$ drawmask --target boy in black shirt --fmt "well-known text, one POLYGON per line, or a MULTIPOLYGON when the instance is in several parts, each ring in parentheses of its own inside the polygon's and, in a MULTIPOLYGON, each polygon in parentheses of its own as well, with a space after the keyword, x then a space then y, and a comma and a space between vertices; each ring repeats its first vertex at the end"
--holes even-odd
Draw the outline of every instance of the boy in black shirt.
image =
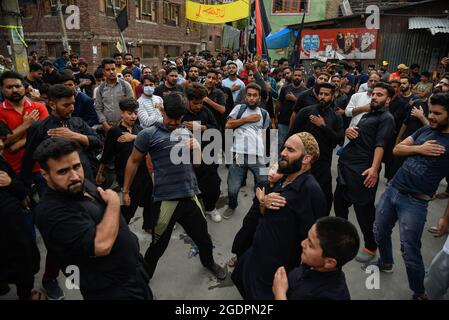
POLYGON ((307 239, 303 240, 301 244, 303 248, 301 258, 302 265, 292 271, 287 275, 284 267, 280 267, 275 274, 273 284, 273 293, 276 300, 287 300, 287 298, 293 300, 350 300, 350 295, 342 269, 343 265, 350 261, 356 256, 359 246, 360 241, 356 228, 348 221, 344 219, 335 217, 326 217, 318 220, 309 231, 307 239))

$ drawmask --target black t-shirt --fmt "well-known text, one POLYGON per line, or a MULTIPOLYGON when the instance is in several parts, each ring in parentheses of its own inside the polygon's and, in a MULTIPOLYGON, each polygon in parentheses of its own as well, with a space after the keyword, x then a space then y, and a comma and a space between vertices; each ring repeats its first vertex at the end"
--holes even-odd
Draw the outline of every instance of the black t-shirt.
POLYGON ((293 102, 286 99, 286 95, 290 92, 294 94, 297 99, 300 95, 300 94, 307 90, 303 85, 297 88, 290 84, 287 85, 283 86, 280 92, 279 98, 280 108, 278 119, 279 124, 289 125, 292 112, 296 102, 293 102))
POLYGON ((293 110, 294 112, 298 113, 302 108, 319 103, 319 102, 313 90, 315 89, 311 88, 303 92, 299 95, 293 110))
POLYGON ((83 80, 89 80, 91 81, 91 85, 85 86, 82 89, 81 87, 81 91, 90 97, 93 98, 93 88, 96 82, 94 77, 92 74, 88 73, 81 73, 81 72, 77 74, 76 73, 75 78, 78 84, 83 80))
POLYGON ((139 244, 136 236, 131 232, 122 215, 120 215, 120 222, 117 236, 110 253, 106 256, 100 257, 95 257, 95 246, 96 228, 101 222, 105 213, 106 205, 98 193, 94 184, 85 179, 85 194, 78 196, 70 195, 54 191, 50 187, 36 209, 37 225, 45 243, 47 249, 57 261, 58 265, 64 270, 69 265, 76 265, 80 271, 80 288, 83 296, 107 296, 108 292, 118 287, 123 287, 135 274, 140 262, 139 244), (90 197, 86 196, 86 192, 90 197))
POLYGON ((33 80, 35 81, 30 80, 26 77, 25 76, 24 81, 25 83, 33 87, 33 89, 36 89, 40 91, 41 86, 43 85, 43 81, 39 79, 33 80))
POLYGON ((390 104, 388 109, 393 116, 394 116, 395 124, 395 130, 397 136, 406 116, 406 115, 408 103, 408 99, 406 99, 400 96, 397 96, 390 104))
MULTIPOLYGON (((219 89, 213 88, 208 97, 210 99, 216 103, 221 105, 226 107, 226 103, 224 93, 219 89)), ((210 110, 214 117, 219 129, 222 129, 225 121, 224 114, 222 114, 212 107, 210 106, 205 102, 204 101, 204 106, 209 110, 210 110)))
MULTIPOLYGON (((414 133, 419 129, 424 126, 422 122, 417 118, 411 115, 412 108, 409 108, 406 115, 404 120, 404 124, 406 127, 406 129, 401 138, 401 140, 403 140, 410 136, 414 133)), ((427 119, 429 112, 428 102, 425 100, 417 100, 415 103, 415 107, 419 109, 420 106, 423 110, 424 114, 427 119)))
POLYGON ((49 85, 53 85, 61 83, 61 75, 55 70, 51 73, 44 73, 42 78, 43 82, 49 84, 49 85))
POLYGON ((184 91, 182 86, 178 84, 171 88, 169 88, 163 83, 155 89, 154 94, 154 95, 159 96, 162 98, 169 94, 173 92, 178 92, 183 93, 184 91))

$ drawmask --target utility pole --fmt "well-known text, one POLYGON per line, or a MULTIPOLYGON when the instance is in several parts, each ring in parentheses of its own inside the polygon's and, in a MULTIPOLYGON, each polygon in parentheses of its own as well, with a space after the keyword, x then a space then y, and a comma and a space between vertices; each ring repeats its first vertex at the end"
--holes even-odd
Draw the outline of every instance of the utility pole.
POLYGON ((22 23, 19 7, 18 0, 1 0, 2 10, 2 28, 5 28, 8 35, 8 42, 7 48, 14 64, 15 70, 23 75, 27 74, 29 71, 28 58, 27 49, 23 34, 22 23))
MULTIPOLYGON (((119 33, 123 48, 125 53, 128 52, 126 44, 125 39, 121 30, 119 28, 119 33)), ((114 18, 115 19, 117 18, 116 9, 115 10, 114 0, 110 0, 111 5, 112 7, 114 18)))
POLYGON ((70 54, 71 50, 71 49, 69 45, 66 29, 64 18, 62 10, 62 5, 60 0, 57 0, 56 4, 56 8, 57 12, 60 22, 62 33, 62 41, 64 50, 68 51, 70 54))

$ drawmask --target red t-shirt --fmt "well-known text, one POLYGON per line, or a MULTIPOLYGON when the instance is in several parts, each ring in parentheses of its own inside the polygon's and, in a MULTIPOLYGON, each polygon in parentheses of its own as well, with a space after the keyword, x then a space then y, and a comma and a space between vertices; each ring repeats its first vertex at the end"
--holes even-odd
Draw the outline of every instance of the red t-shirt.
MULTIPOLYGON (((23 110, 22 114, 16 111, 12 105, 6 100, 0 105, 0 121, 2 121, 13 131, 23 123, 23 116, 35 110, 39 110, 39 120, 43 120, 49 116, 47 109, 44 104, 38 103, 25 98, 23 101, 23 110)), ((12 167, 16 174, 20 174, 21 162, 25 151, 25 147, 23 147, 17 151, 12 153, 5 149, 3 153, 4 158, 10 165, 12 167)), ((32 172, 38 172, 40 168, 37 164, 32 172)), ((26 137, 26 133, 20 138, 26 137)))

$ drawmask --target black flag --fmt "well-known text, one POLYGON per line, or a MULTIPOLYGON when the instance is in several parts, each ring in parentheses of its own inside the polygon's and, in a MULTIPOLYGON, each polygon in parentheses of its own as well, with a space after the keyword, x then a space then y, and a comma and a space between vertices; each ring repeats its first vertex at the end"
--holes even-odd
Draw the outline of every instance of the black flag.
POLYGON ((116 21, 119 28, 121 32, 128 28, 128 19, 127 10, 127 6, 125 6, 116 18, 116 21))
POLYGON ((294 68, 296 68, 300 61, 301 46, 302 36, 302 32, 304 24, 305 17, 305 13, 306 12, 302 11, 302 19, 298 32, 297 37, 296 37, 292 52, 290 59, 290 65, 294 68))

